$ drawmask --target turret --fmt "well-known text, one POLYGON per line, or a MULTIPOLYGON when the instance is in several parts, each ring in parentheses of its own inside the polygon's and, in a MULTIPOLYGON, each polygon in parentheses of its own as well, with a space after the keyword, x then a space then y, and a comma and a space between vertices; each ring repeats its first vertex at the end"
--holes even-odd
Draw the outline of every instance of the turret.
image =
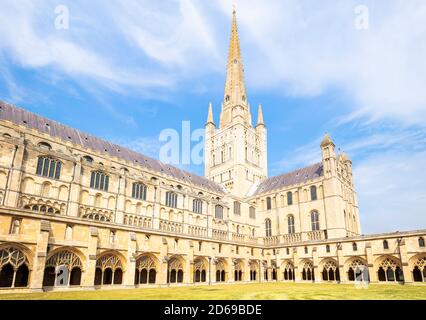
POLYGON ((326 133, 321 143, 322 156, 322 160, 324 169, 324 173, 325 177, 330 177, 335 175, 336 173, 336 164, 335 145, 331 139, 328 133, 326 133))

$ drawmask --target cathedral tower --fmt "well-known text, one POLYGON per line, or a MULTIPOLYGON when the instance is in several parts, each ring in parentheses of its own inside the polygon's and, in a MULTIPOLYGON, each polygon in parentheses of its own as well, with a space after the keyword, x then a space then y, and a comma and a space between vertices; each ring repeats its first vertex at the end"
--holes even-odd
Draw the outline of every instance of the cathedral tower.
POLYGON ((205 161, 205 177, 222 184, 234 195, 240 197, 244 197, 253 184, 267 177, 267 132, 263 117, 262 108, 259 104, 256 128, 253 127, 250 106, 247 99, 244 77, 244 68, 240 48, 235 9, 233 15, 226 76, 224 99, 221 109, 218 129, 213 121, 213 108, 210 103, 206 128, 205 161))

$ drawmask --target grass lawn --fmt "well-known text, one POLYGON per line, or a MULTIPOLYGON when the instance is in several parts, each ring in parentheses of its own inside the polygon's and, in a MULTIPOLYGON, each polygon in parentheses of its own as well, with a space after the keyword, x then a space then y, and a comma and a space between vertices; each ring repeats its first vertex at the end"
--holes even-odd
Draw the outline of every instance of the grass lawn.
POLYGON ((84 300, 100 299, 102 300, 115 299, 134 300, 132 299, 151 300, 195 300, 199 299, 214 300, 226 300, 230 299, 234 300, 250 300, 263 299, 268 300, 319 299, 323 300, 334 299, 372 299, 376 300, 383 299, 426 299, 426 285, 413 286, 409 285, 370 285, 368 289, 360 289, 352 285, 297 283, 257 283, 253 284, 178 287, 166 288, 149 288, 118 290, 109 290, 66 292, 32 293, 22 294, 1 294, 0 299, 49 300, 67 300, 71 299, 84 300))

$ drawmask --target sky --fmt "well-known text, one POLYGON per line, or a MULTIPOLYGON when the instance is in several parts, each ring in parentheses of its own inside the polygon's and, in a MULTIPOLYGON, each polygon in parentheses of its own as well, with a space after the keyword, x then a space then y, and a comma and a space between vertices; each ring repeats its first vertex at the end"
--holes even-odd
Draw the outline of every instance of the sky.
MULTIPOLYGON (((339 150, 347 152, 353 162, 355 186, 358 194, 363 234, 422 229, 426 228, 426 0, 322 0, 226 0, 208 1, 172 0, 162 1, 128 0, 124 1, 80 0, 2 0, 0 10, 0 99, 92 134, 157 158, 164 143, 158 138, 164 129, 174 129, 182 136, 182 121, 190 121, 192 131, 204 127, 210 101, 217 123, 224 90, 227 52, 231 27, 232 7, 236 7, 248 98, 255 120, 258 103, 262 104, 268 132, 268 164, 270 177, 321 161, 319 144, 325 132, 329 133, 339 150)), ((202 175, 204 165, 180 162, 175 165, 202 175)), ((180 144, 195 143, 181 137, 180 144)))

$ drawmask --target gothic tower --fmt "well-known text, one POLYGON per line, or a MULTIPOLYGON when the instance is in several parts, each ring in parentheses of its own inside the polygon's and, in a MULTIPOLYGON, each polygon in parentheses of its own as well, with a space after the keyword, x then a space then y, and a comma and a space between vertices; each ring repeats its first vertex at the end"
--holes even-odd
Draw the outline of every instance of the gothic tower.
POLYGON ((217 129, 213 118, 213 108, 210 103, 206 125, 205 148, 205 177, 222 184, 234 195, 238 197, 244 197, 253 184, 267 177, 267 132, 263 117, 262 108, 259 104, 256 127, 252 126, 252 118, 245 88, 243 62, 241 56, 236 17, 236 13, 234 9, 227 65, 224 99, 220 115, 219 127, 217 129))

